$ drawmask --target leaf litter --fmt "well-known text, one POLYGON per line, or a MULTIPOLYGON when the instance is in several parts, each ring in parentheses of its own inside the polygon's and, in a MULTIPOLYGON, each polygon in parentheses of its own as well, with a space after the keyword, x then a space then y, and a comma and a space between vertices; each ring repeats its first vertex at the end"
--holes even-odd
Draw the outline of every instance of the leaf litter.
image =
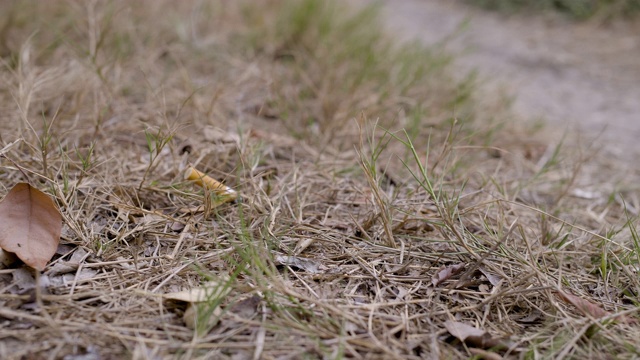
POLYGON ((280 255, 276 255, 274 258, 275 263, 279 265, 288 266, 302 270, 312 274, 317 274, 322 272, 328 270, 328 267, 316 260, 301 257, 293 256, 280 255))
POLYGON ((224 298, 231 290, 228 285, 228 278, 227 281, 209 281, 203 285, 178 292, 163 294, 162 297, 169 300, 178 301, 187 303, 187 307, 183 315, 183 320, 187 328, 198 331, 202 335, 218 324, 222 311, 218 303, 210 303, 213 301, 224 298))
POLYGON ((443 267, 433 276, 432 281, 432 285, 436 286, 458 274, 462 272, 465 268, 466 264, 455 264, 443 267))
POLYGON ((451 335, 470 346, 477 347, 483 349, 490 349, 498 351, 502 350, 503 351, 509 348, 504 340, 498 338, 483 330, 462 322, 448 320, 444 324, 444 326, 451 335))
POLYGON ((637 323, 637 320, 629 317, 623 314, 618 315, 614 315, 608 311, 605 310, 599 305, 590 301, 558 289, 557 293, 559 298, 565 302, 574 306, 584 315, 596 319, 607 318, 611 318, 620 322, 630 324, 637 323))

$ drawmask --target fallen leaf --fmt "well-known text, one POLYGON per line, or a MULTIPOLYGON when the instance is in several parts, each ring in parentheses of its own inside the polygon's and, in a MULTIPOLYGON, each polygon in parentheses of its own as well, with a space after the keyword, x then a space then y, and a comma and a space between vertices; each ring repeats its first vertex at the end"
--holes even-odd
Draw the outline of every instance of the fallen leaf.
POLYGON ((493 337, 487 332, 464 323, 450 320, 443 323, 447 331, 454 337, 468 345, 484 349, 504 349, 509 348, 501 340, 493 337))
POLYGON ((144 214, 140 217, 134 217, 132 221, 136 224, 146 225, 148 226, 156 224, 162 224, 166 223, 166 218, 162 216, 155 214, 144 214))
POLYGON ((468 337, 484 337, 487 333, 486 331, 479 329, 467 324, 460 322, 448 320, 444 323, 445 327, 450 334, 455 337, 464 342, 468 337))
POLYGON ((48 281, 47 286, 56 288, 59 287, 67 287, 77 282, 93 279, 98 273, 98 271, 90 268, 82 268, 80 272, 54 275, 48 274, 42 276, 41 279, 48 279, 45 281, 48 281))
POLYGON ((35 288, 36 286, 36 281, 33 275, 30 270, 24 267, 13 269, 12 274, 13 279, 12 283, 17 287, 17 292, 12 293, 23 294, 35 288))
POLYGON ((235 303, 229 310, 230 311, 243 318, 249 319, 253 317, 257 311, 258 306, 262 300, 260 296, 256 294, 252 296, 244 299, 235 303))
POLYGON ((601 308, 596 304, 589 301, 568 293, 561 291, 557 291, 560 298, 567 303, 571 304, 580 310, 583 314, 588 315, 594 318, 599 318, 609 316, 610 314, 609 312, 601 308))
POLYGON ((204 284, 202 286, 183 291, 175 292, 161 295, 164 299, 186 302, 188 303, 187 308, 183 316, 183 320, 188 329, 195 330, 200 336, 206 333, 212 328, 218 324, 222 311, 215 300, 225 296, 231 291, 230 286, 227 285, 228 280, 219 282, 211 281, 204 284))
POLYGON ((49 196, 26 183, 19 183, 13 187, 0 204, 0 247, 9 252, 15 253, 25 264, 38 270, 42 271, 55 253, 59 242, 62 225, 62 219, 58 210, 49 196))
POLYGON ((49 268, 46 274, 50 276, 69 273, 77 270, 80 264, 88 255, 87 251, 81 248, 77 248, 68 261, 64 261, 58 260, 53 266, 49 268))
POLYGON ((58 255, 65 256, 70 253, 77 248, 74 246, 67 244, 59 244, 56 250, 56 254, 58 255))
MULTIPOLYGON (((574 306, 581 312, 585 315, 590 316, 596 319, 606 317, 612 315, 611 313, 603 309, 598 305, 582 298, 560 290, 557 291, 560 298, 565 302, 570 304, 574 306)), ((623 315, 620 315, 614 318, 624 323, 635 323, 636 320, 623 315)))
POLYGON ((300 257, 281 255, 276 255, 274 261, 280 265, 296 267, 309 273, 316 274, 321 272, 321 270, 326 270, 326 268, 321 264, 314 260, 309 259, 300 257))
POLYGON ((543 313, 537 309, 533 309, 529 314, 523 317, 517 318, 513 318, 515 321, 524 324, 532 324, 541 322, 543 318, 543 313))
POLYGON ((411 292, 410 291, 402 286, 398 285, 397 288, 396 299, 397 301, 410 300, 410 297, 407 296, 411 294, 411 292))
POLYGON ((500 276, 492 274, 486 269, 482 267, 478 267, 480 268, 478 269, 487 279, 493 286, 498 286, 502 279, 500 276))
POLYGON ((196 302, 204 302, 226 296, 230 292, 231 288, 224 282, 219 283, 217 282, 211 281, 202 285, 202 286, 183 291, 164 294, 162 296, 163 298, 173 300, 187 302, 191 303, 196 302))
POLYGON ((201 335, 205 334, 207 330, 212 328, 218 324, 222 311, 219 306, 211 309, 211 305, 206 303, 189 303, 183 317, 183 321, 188 329, 195 330, 201 335))
POLYGON ((185 228, 185 224, 180 222, 175 221, 170 223, 170 229, 177 232, 182 230, 185 228))
POLYGON ((432 285, 436 286, 447 280, 453 276, 457 274, 463 270, 466 264, 455 264, 440 269, 432 278, 432 285))

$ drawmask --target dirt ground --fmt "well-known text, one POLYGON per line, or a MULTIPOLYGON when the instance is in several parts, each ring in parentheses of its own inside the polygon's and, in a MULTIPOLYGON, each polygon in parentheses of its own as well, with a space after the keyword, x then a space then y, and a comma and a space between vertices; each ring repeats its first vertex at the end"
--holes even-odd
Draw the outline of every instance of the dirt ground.
POLYGON ((640 40, 638 24, 609 24, 605 26, 594 21, 579 23, 553 16, 528 16, 518 15, 510 17, 478 9, 453 1, 419 0, 382 1, 385 22, 389 29, 403 40, 417 40, 429 45, 442 43, 444 49, 457 55, 455 63, 462 74, 476 69, 481 81, 487 85, 486 90, 513 96, 513 107, 517 114, 529 119, 541 119, 563 130, 581 130, 591 138, 597 137, 604 146, 605 153, 626 161, 625 167, 635 172, 639 167, 631 162, 640 152, 640 144, 636 140, 640 134, 640 40))

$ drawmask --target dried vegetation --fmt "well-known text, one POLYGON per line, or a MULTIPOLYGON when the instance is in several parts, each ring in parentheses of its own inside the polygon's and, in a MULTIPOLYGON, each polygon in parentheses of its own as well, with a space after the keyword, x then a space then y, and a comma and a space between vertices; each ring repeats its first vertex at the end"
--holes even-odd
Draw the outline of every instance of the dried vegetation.
POLYGON ((503 104, 482 99, 471 76, 462 82, 451 76, 447 57, 435 49, 393 44, 378 31, 374 9, 356 13, 324 1, 267 1, 255 2, 197 1, 111 1, 107 2, 9 1, 0 2, 0 140, 3 150, 0 171, 3 195, 26 174, 30 183, 53 196, 63 215, 62 246, 39 280, 45 288, 36 287, 33 273, 21 266, 0 270, 0 358, 112 358, 257 359, 352 358, 359 359, 608 357, 636 357, 639 241, 636 230, 637 199, 580 185, 580 162, 572 162, 559 144, 542 141, 543 134, 514 126, 503 104), (230 203, 184 179, 184 171, 189 164, 238 191, 240 200, 230 203))

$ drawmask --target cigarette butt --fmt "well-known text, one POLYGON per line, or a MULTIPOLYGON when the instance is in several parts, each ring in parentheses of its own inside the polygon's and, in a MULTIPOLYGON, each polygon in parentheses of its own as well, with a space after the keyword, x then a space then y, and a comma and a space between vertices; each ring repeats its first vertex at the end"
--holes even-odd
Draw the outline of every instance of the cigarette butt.
POLYGON ((227 197, 231 200, 235 200, 238 195, 236 191, 216 180, 192 167, 188 167, 186 171, 184 176, 186 180, 190 180, 194 182, 198 185, 204 187, 218 195, 227 197))

